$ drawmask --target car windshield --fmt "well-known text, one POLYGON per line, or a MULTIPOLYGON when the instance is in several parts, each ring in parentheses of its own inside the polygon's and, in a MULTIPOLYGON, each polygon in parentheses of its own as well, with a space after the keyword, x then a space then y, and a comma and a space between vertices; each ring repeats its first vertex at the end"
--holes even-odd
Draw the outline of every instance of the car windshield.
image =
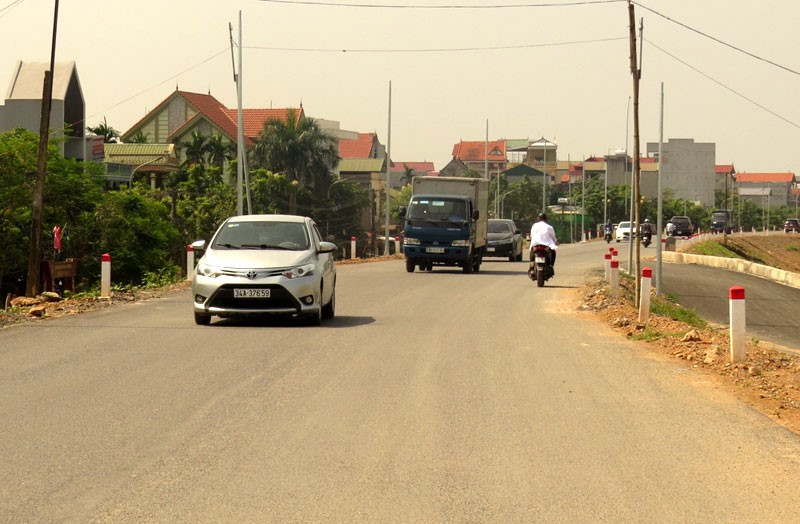
POLYGON ((488 233, 509 233, 514 232, 510 224, 505 222, 488 221, 488 233))
POLYGON ((436 197, 434 198, 423 197, 413 199, 409 205, 407 213, 407 218, 411 220, 424 220, 437 222, 441 221, 456 222, 462 222, 467 219, 466 204, 464 200, 441 198, 436 197))
POLYGON ((629 222, 620 222, 618 226, 618 228, 628 228, 628 230, 631 226, 631 223, 629 222))
POLYGON ((307 250, 310 244, 304 223, 294 222, 268 221, 259 222, 245 221, 232 221, 227 223, 219 232, 214 240, 214 247, 220 249, 270 249, 307 250))

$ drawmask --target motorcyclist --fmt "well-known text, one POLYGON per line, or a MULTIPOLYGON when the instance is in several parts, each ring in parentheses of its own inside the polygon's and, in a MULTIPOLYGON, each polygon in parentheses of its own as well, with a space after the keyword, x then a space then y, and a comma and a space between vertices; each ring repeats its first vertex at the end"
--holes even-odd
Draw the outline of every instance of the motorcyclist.
POLYGON ((641 234, 646 243, 649 243, 652 235, 652 226, 649 219, 645 219, 642 225, 641 230, 641 234))
POLYGON ((606 223, 604 227, 604 233, 605 239, 606 241, 610 241, 613 233, 613 224, 611 220, 609 219, 606 223))
POLYGON ((538 215, 538 221, 532 225, 530 235, 530 245, 531 249, 537 245, 545 245, 549 247, 550 259, 550 264, 553 268, 556 260, 556 251, 559 244, 553 227, 547 221, 547 216, 544 212, 538 215))

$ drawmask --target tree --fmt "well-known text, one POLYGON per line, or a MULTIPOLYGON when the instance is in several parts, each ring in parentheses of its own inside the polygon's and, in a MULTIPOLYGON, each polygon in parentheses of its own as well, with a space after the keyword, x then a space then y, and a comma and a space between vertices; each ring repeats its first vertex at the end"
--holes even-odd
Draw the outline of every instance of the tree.
POLYGON ((325 132, 314 119, 297 116, 296 110, 289 110, 286 120, 271 119, 265 123, 251 151, 251 165, 254 169, 261 168, 277 174, 286 174, 288 178, 288 212, 296 215, 298 192, 308 188, 319 196, 327 189, 334 169, 339 159, 337 141, 333 136, 325 132))
POLYGON ((136 143, 143 144, 148 143, 149 139, 149 134, 145 133, 141 130, 138 130, 130 139, 130 143, 136 143))
POLYGON ((184 166, 205 165, 208 148, 209 137, 207 135, 194 131, 191 135, 191 141, 179 143, 182 149, 185 157, 183 164, 184 166))
POLYGON ((120 133, 115 129, 107 124, 106 118, 104 116, 103 122, 93 127, 87 125, 87 130, 92 133, 98 136, 102 136, 104 140, 104 144, 105 143, 119 142, 120 133))
POLYGON ((236 156, 236 148, 235 144, 226 142, 220 134, 214 134, 208 138, 206 145, 206 150, 208 162, 212 165, 222 169, 226 161, 229 161, 236 156))

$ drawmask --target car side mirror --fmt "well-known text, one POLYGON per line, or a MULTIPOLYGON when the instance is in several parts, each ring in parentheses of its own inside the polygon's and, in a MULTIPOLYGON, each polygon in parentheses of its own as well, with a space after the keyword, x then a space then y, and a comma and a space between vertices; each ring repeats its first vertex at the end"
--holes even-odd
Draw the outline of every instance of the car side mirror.
POLYGON ((398 214, 400 218, 405 219, 406 214, 407 210, 405 206, 400 206, 399 209, 398 214))
POLYGON ((478 220, 480 216, 480 214, 479 210, 475 209, 472 214, 472 220, 478 220))
POLYGON ((195 251, 204 251, 206 248, 206 241, 204 240, 199 240, 190 244, 191 248, 195 251))
POLYGON ((335 252, 338 248, 335 243, 325 241, 321 241, 317 250, 317 253, 321 254, 324 253, 328 253, 335 252))

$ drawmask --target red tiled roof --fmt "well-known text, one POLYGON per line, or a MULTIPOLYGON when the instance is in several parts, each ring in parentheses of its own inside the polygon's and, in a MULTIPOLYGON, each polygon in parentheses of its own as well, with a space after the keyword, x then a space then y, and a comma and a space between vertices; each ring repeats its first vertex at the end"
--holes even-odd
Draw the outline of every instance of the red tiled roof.
MULTIPOLYGON (((229 109, 210 94, 205 94, 182 91, 175 91, 198 111, 198 115, 186 121, 171 134, 178 135, 181 131, 201 116, 207 119, 235 141, 237 137, 238 113, 237 109, 229 109)), ((286 120, 291 109, 284 108, 280 109, 243 109, 243 123, 246 142, 251 143, 261 130, 265 122, 271 119, 286 120)), ((297 112, 298 118, 302 118, 305 114, 302 106, 297 112)))
POLYGON ((404 172, 407 165, 412 171, 419 173, 429 173, 435 171, 434 162, 407 162, 393 161, 392 172, 404 172))
MULTIPOLYGON (((299 110, 287 108, 275 109, 247 109, 243 108, 242 113, 244 132, 246 138, 251 140, 258 136, 267 121, 276 120, 284 122, 288 121, 290 112, 295 110, 296 118, 302 118, 304 115, 302 107, 299 110)), ((233 123, 235 128, 238 121, 238 113, 237 109, 227 109, 226 107, 225 112, 227 116, 233 123)))
POLYGON ((339 154, 341 158, 371 158, 372 154, 373 144, 376 137, 375 133, 358 133, 358 138, 354 140, 350 140, 344 139, 339 141, 339 154))
MULTIPOLYGON (((485 161, 487 145, 486 141, 462 141, 454 145, 453 150, 453 157, 462 161, 485 161)), ((488 141, 488 161, 504 161, 506 157, 506 140, 488 141)))
POLYGON ((795 182, 795 176, 793 172, 779 173, 752 173, 740 172, 736 174, 736 181, 739 183, 791 183, 795 182))
POLYGON ((726 174, 735 173, 735 172, 733 164, 727 164, 723 165, 715 165, 715 170, 716 174, 726 174))

